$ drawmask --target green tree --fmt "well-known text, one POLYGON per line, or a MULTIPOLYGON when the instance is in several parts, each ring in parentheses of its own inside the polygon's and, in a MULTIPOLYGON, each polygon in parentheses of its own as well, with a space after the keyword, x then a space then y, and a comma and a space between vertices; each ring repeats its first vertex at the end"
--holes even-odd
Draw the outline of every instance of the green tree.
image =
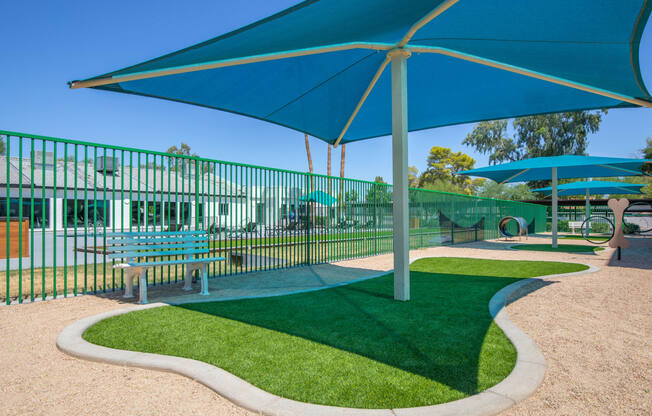
POLYGON ((462 193, 471 194, 473 190, 473 181, 469 177, 462 175, 456 175, 458 172, 474 168, 475 160, 466 154, 461 152, 452 152, 450 148, 435 146, 431 148, 427 161, 427 169, 423 172, 419 178, 419 187, 425 189, 444 190, 462 193))
POLYGON ((408 186, 411 187, 418 187, 419 182, 418 169, 414 166, 409 166, 408 169, 408 186))
POLYGON ((380 185, 376 185, 371 187, 367 192, 365 199, 366 203, 387 204, 392 203, 392 193, 389 187, 382 177, 377 176, 374 181, 377 184, 382 184, 380 185))
POLYGON ((494 164, 536 157, 564 155, 585 155, 589 134, 598 132, 605 110, 585 111, 559 113, 515 118, 512 123, 515 137, 510 138, 507 133, 509 123, 505 120, 481 122, 476 125, 471 133, 463 140, 463 144, 473 147, 479 152, 489 155, 489 163, 494 164))
POLYGON ((477 194, 479 196, 491 198, 511 200, 530 200, 537 199, 536 195, 534 194, 526 184, 512 185, 498 183, 494 181, 488 180, 478 189, 477 194))
MULTIPOLYGON (((180 170, 188 175, 191 171, 192 164, 190 160, 183 158, 176 158, 170 157, 169 160, 170 170, 175 171, 178 164, 180 170)), ((174 155, 187 156, 198 157, 199 155, 191 152, 191 147, 187 144, 182 142, 178 148, 175 144, 167 149, 166 152, 174 155)))
MULTIPOLYGON (((646 147, 642 149, 641 150, 641 151, 643 158, 648 159, 652 159, 652 137, 648 137, 646 140, 646 147)), ((643 171, 648 174, 652 174, 652 163, 648 163, 643 167, 643 171)))
POLYGON ((354 203, 358 202, 359 196, 357 191, 355 190, 350 190, 346 192, 344 196, 346 204, 347 203, 354 203))
POLYGON ((1 135, 0 138, 0 155, 5 155, 6 151, 6 148, 3 137, 1 135))

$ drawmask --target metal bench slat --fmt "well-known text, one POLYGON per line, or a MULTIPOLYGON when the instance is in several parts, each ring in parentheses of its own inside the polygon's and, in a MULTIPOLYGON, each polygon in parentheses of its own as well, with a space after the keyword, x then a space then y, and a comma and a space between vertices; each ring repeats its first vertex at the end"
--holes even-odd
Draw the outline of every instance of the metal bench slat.
POLYGON ((178 264, 197 263, 206 262, 223 261, 227 260, 223 257, 216 257, 212 258, 187 259, 182 260, 166 261, 147 262, 141 263, 127 263, 131 266, 136 267, 148 267, 164 265, 173 264, 178 264))
POLYGON ((145 236, 160 236, 183 235, 190 235, 207 234, 207 231, 203 230, 197 230, 193 231, 188 231, 166 232, 163 231, 159 232, 154 231, 150 232, 114 232, 103 234, 97 234, 97 236, 116 237, 122 237, 145 236))
POLYGON ((183 242, 204 241, 208 241, 208 237, 184 237, 182 238, 161 238, 157 239, 151 238, 143 238, 139 239, 135 238, 128 238, 108 239, 104 241, 108 244, 145 244, 167 242, 183 242))
POLYGON ((155 257, 172 256, 194 254, 204 254, 209 253, 209 249, 207 247, 206 249, 194 250, 183 250, 161 251, 144 251, 136 252, 120 253, 110 254, 106 257, 111 258, 128 258, 151 257, 155 257))
POLYGON ((207 244, 203 242, 199 243, 179 243, 161 244, 139 245, 113 245, 109 247, 111 252, 117 253, 118 252, 141 251, 145 252, 149 250, 166 249, 170 250, 194 248, 207 247, 207 244))

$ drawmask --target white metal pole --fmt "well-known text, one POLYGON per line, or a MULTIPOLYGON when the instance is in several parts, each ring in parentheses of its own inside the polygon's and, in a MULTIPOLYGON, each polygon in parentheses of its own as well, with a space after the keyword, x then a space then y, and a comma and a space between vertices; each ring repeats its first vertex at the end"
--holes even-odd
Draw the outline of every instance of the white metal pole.
POLYGON ((587 187, 586 192, 586 202, 585 211, 585 215, 587 219, 590 217, 590 197, 589 190, 587 187))
POLYGON ((555 248, 557 247, 557 242, 558 238, 557 234, 558 224, 558 189, 557 167, 553 167, 552 170, 552 247, 555 248))
MULTIPOLYGON (((589 188, 586 188, 586 193, 585 214, 585 220, 586 222, 590 216, 590 199, 589 188)), ((586 225, 586 237, 589 237, 590 231, 590 225, 587 221, 586 225)))
POLYGON ((408 301, 410 297, 409 254, 409 217, 407 169, 408 165, 408 146, 407 142, 408 128, 407 87, 406 61, 410 54, 408 50, 398 49, 390 52, 391 64, 392 123, 393 178, 393 241, 394 263, 394 300, 408 301))

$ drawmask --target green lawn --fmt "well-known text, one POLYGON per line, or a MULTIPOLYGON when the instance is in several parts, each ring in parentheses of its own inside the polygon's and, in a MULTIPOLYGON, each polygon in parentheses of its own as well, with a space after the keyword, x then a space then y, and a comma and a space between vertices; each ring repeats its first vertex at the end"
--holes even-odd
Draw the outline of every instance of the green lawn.
POLYGON ((405 302, 393 301, 393 274, 345 286, 301 294, 267 298, 161 307, 129 313, 108 319, 89 328, 82 337, 88 341, 108 347, 193 358, 218 366, 269 392, 295 400, 337 406, 364 408, 391 408, 430 405, 463 398, 493 386, 508 375, 515 364, 516 354, 514 347, 492 320, 488 312, 488 300, 501 288, 522 278, 584 270, 587 266, 571 263, 487 260, 454 258, 421 259, 411 265, 411 301, 405 302))
MULTIPOLYGON (((599 235, 601 234, 594 235, 592 234, 588 236, 591 240, 596 241, 604 240, 604 242, 608 241, 610 237, 610 235, 599 235)), ((576 235, 571 234, 570 235, 566 235, 560 236, 560 239, 568 239, 583 240, 585 236, 574 234, 576 235)))
POLYGON ((604 250, 604 248, 599 246, 576 245, 570 244, 558 244, 559 247, 553 248, 551 244, 525 244, 521 245, 512 246, 513 249, 521 250, 534 251, 554 252, 577 253, 595 253, 593 252, 604 250))

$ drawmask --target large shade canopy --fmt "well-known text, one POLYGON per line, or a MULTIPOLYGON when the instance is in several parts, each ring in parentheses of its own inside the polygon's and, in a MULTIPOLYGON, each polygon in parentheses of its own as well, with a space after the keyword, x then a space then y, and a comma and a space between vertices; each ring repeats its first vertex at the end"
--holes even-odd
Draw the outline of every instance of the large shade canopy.
POLYGON ((394 298, 409 300, 409 242, 407 132, 446 125, 534 114, 597 108, 637 106, 652 107, 652 99, 643 82, 639 65, 639 43, 652 8, 648 0, 606 1, 584 0, 410 0, 309 0, 253 24, 165 56, 90 79, 70 82, 72 88, 88 87, 173 100, 246 115, 305 132, 335 145, 392 133, 393 171, 393 196, 394 298))
MULTIPOLYGON (((558 195, 563 196, 593 195, 618 194, 642 194, 641 188, 645 186, 644 184, 636 184, 623 182, 601 181, 579 181, 560 185, 558 187, 558 195)), ((552 187, 544 187, 546 188, 533 189, 532 192, 537 192, 546 195, 552 195, 552 187)))
POLYGON ((158 58, 80 82, 71 82, 72 88, 87 87, 168 99, 246 115, 299 130, 331 143, 352 141, 391 134, 390 75, 385 69, 390 49, 403 48, 413 53, 409 60, 408 97, 408 131, 475 121, 572 110, 642 105, 650 106, 651 97, 642 80, 639 65, 639 42, 652 5, 644 0, 611 1, 569 0, 410 0, 309 0, 248 26, 158 58))
POLYGON ((576 178, 599 177, 628 176, 639 176, 643 174, 641 170, 642 166, 647 163, 652 163, 652 159, 642 159, 620 158, 585 156, 566 155, 562 156, 540 157, 527 159, 460 172, 462 175, 485 177, 501 183, 508 182, 519 182, 539 180, 552 180, 553 168, 556 168, 558 178, 576 178))
MULTIPOLYGON (((557 214, 558 178, 574 178, 624 176, 636 176, 643 175, 642 168, 646 163, 651 163, 652 159, 615 158, 572 155, 563 156, 538 157, 460 172, 464 175, 485 177, 501 183, 510 182, 519 182, 537 180, 553 180, 550 189, 552 200, 552 246, 557 248, 557 214)), ((587 218, 589 215, 588 191, 584 187, 584 192, 587 196, 587 218)))

